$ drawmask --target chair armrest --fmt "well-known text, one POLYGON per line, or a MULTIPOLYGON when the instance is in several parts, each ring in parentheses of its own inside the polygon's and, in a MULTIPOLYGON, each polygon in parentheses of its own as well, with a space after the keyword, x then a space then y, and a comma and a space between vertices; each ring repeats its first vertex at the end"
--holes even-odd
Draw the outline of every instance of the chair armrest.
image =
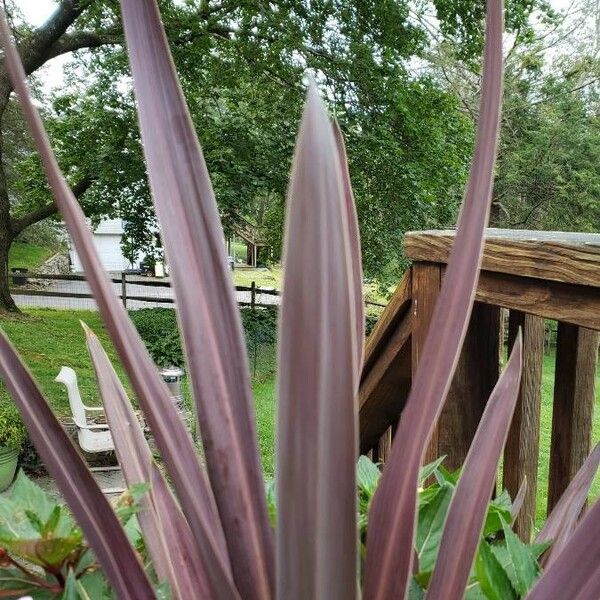
POLYGON ((87 411, 92 412, 104 412, 104 410, 105 410, 103 406, 97 407, 91 407, 84 405, 84 409, 87 411))
POLYGON ((78 429, 81 429, 95 431, 109 431, 110 429, 108 425, 106 424, 81 424, 75 421, 75 424, 78 429))

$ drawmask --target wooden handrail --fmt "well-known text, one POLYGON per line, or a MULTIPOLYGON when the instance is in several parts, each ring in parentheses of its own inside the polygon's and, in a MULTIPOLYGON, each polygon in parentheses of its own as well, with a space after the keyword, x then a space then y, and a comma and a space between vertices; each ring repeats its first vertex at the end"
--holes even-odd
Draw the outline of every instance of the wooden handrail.
MULTIPOLYGON (((523 479, 527 478, 528 492, 515 529, 525 539, 529 539, 535 514, 539 441, 542 363, 544 348, 544 319, 558 320, 558 328, 554 396, 554 414, 551 437, 548 510, 552 508, 590 451, 595 376, 600 326, 600 235, 550 232, 534 232, 488 229, 482 265, 471 322, 450 390, 427 455, 427 461, 444 454, 449 468, 459 466, 464 459, 490 392, 499 375, 500 348, 504 338, 501 314, 508 312, 509 344, 520 326, 523 332, 524 364, 520 395, 504 454, 504 485, 514 497, 523 479)), ((413 265, 402 281, 368 341, 359 395, 360 441, 361 452, 372 451, 377 459, 384 460, 389 451, 390 437, 406 401, 411 382, 454 240, 455 231, 408 232, 405 239, 406 254, 413 260, 413 265)))

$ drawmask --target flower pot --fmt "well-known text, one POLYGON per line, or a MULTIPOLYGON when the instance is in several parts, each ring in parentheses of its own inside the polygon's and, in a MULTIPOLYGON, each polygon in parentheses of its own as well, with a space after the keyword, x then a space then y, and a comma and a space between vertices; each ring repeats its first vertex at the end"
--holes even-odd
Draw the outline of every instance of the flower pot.
POLYGON ((17 467, 20 451, 20 447, 12 447, 0 446, 0 492, 5 491, 11 484, 14 478, 17 467))

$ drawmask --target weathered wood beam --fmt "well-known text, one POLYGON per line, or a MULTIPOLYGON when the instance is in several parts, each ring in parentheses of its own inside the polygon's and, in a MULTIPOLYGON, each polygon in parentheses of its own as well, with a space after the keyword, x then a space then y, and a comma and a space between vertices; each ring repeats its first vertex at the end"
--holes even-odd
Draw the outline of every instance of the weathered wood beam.
POLYGON ((550 463, 548 498, 548 513, 553 509, 564 491, 587 457, 590 450, 593 412, 595 397, 595 382, 599 337, 598 332, 559 322, 558 327, 550 463))
POLYGON ((523 480, 527 478, 527 493, 514 527, 516 533, 525 541, 529 541, 535 517, 540 424, 541 384, 544 343, 544 321, 539 317, 514 311, 511 311, 509 318, 509 349, 511 349, 520 327, 523 337, 523 368, 519 396, 504 452, 504 471, 503 484, 511 496, 515 498, 523 480))
MULTIPOLYGON (((494 229, 487 229, 482 266, 483 270, 510 274, 517 273, 521 276, 570 283, 579 285, 600 286, 600 234, 530 231, 494 229)), ((411 232, 405 235, 405 253, 412 260, 447 263, 456 232, 452 230, 411 232)))

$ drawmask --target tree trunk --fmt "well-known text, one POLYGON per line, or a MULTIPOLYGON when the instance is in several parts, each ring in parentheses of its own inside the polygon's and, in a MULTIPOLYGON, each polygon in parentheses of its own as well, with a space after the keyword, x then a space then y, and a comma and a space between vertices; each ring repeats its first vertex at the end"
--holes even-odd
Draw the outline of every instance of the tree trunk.
MULTIPOLYGON (((11 225, 10 204, 5 171, 3 160, 3 136, 0 129, 0 312, 8 311, 15 312, 19 311, 9 291, 9 281, 8 258, 10 247, 14 239, 11 225)), ((0 115, 3 115, 8 99, 8 94, 2 94, 3 101, 0 105, 0 115)))
POLYGON ((10 293, 9 288, 8 254, 12 242, 10 233, 6 231, 6 223, 0 220, 0 312, 8 311, 15 312, 19 311, 10 293))

